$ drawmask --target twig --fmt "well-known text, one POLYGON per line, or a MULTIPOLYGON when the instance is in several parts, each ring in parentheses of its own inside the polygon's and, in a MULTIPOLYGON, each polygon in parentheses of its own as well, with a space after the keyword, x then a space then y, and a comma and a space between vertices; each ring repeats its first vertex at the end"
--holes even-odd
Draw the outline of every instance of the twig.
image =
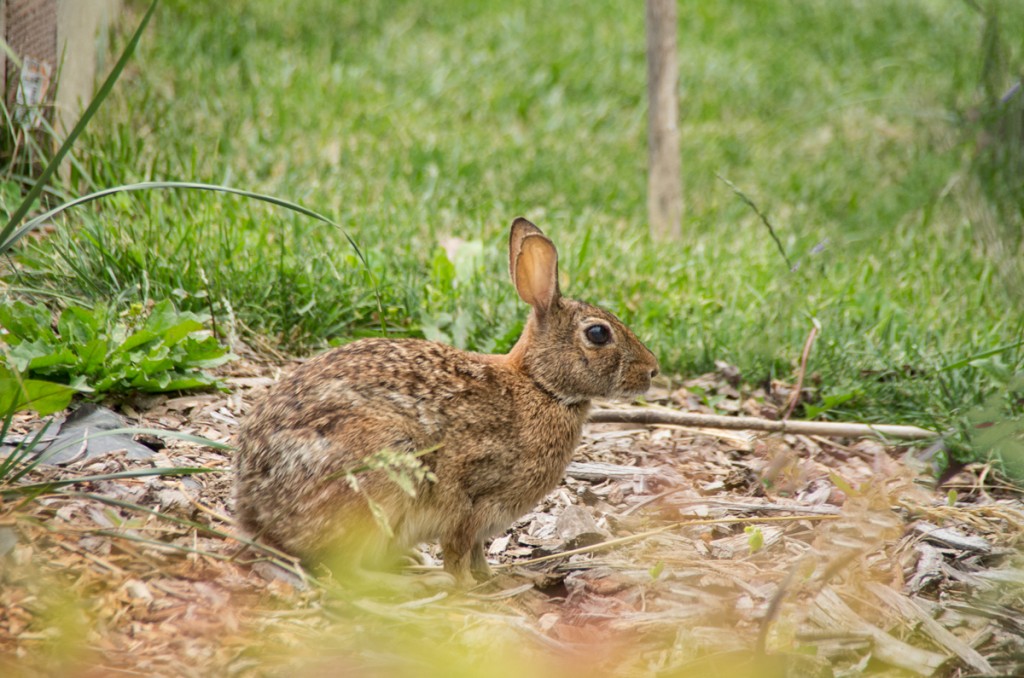
POLYGON ((595 410, 590 413, 589 421, 593 423, 628 423, 652 425, 662 424, 735 430, 750 430, 841 437, 873 437, 883 439, 889 438, 913 440, 937 437, 937 433, 914 426, 901 425, 806 421, 769 420, 753 417, 738 417, 681 412, 650 408, 639 408, 630 410, 595 410))
POLYGON ((784 511, 796 513, 804 513, 814 515, 837 515, 842 511, 838 507, 826 504, 817 505, 756 504, 727 501, 709 498, 702 498, 673 504, 673 508, 681 510, 685 507, 694 506, 710 506, 717 507, 731 511, 762 512, 777 512, 784 511))
POLYGON ((930 676, 947 660, 948 656, 918 648, 898 639, 862 618, 853 610, 831 589, 827 588, 820 592, 814 601, 811 611, 811 619, 826 629, 833 629, 867 635, 873 642, 872 655, 878 660, 919 675, 930 676))
POLYGON ((839 518, 839 515, 803 515, 799 516, 755 517, 708 519, 703 519, 679 522, 651 530, 614 539, 588 546, 530 559, 496 566, 502 568, 524 566, 547 562, 575 555, 600 551, 642 540, 667 531, 679 528, 704 525, 747 523, 782 522, 793 522, 805 520, 831 520, 839 518))
POLYGON ((80 547, 69 544, 61 540, 54 540, 55 544, 62 548, 85 558, 115 574, 122 577, 126 576, 125 570, 94 554, 80 547))
POLYGON ((910 626, 922 628, 938 646, 952 651, 964 662, 983 675, 993 675, 995 672, 988 660, 972 647, 956 636, 938 622, 917 603, 888 587, 876 582, 867 582, 867 586, 877 598, 900 614, 910 626))
POLYGON ((787 406, 786 411, 782 418, 787 421, 792 414, 800 398, 806 373, 807 365, 811 349, 817 336, 820 331, 820 323, 814 318, 812 328, 807 337, 802 353, 797 382, 795 388, 791 394, 787 406))
POLYGON ((181 480, 177 480, 177 487, 184 497, 198 510, 227 525, 238 526, 233 518, 226 516, 203 504, 193 497, 191 495, 181 480))
POLYGON ((658 494, 653 495, 619 513, 617 517, 620 518, 627 516, 643 507, 655 502, 666 497, 683 491, 690 488, 679 489, 677 488, 664 491, 658 494))
MULTIPOLYGON (((800 505, 768 504, 749 504, 706 498, 701 498, 673 504, 673 508, 680 510, 685 507, 692 506, 714 506, 733 511, 748 511, 752 512, 773 511, 790 511, 796 513, 805 513, 821 515, 831 515, 839 513, 840 509, 829 505, 806 506, 800 505)), ((619 518, 625 517, 641 508, 671 495, 689 491, 692 488, 674 488, 649 497, 618 514, 619 518)))

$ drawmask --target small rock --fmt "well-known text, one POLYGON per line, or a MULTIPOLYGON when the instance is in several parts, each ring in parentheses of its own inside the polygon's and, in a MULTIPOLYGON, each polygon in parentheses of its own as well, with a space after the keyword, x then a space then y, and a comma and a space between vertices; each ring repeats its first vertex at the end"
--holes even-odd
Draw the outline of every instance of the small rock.
POLYGON ((490 545, 488 549, 488 554, 492 556, 497 556, 502 554, 508 546, 512 535, 507 534, 502 536, 495 538, 490 545))
POLYGON ((585 508, 577 506, 568 506, 558 517, 555 527, 556 534, 563 540, 567 548, 576 548, 598 543, 605 540, 609 536, 607 532, 599 527, 593 517, 585 508))
POLYGON ((733 387, 739 387, 742 380, 742 374, 738 367, 717 359, 715 365, 716 369, 721 377, 733 387))
POLYGON ((152 593, 143 581, 136 579, 129 579, 124 583, 123 588, 127 596, 136 604, 148 605, 154 598, 152 593))

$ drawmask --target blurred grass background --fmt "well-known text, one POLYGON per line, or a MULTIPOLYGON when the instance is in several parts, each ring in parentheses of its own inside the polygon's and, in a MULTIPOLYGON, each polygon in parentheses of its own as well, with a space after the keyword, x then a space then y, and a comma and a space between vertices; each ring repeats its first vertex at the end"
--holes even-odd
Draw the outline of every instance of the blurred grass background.
MULTIPOLYGON (((144 180, 198 181, 229 185, 297 201, 342 223, 364 251, 381 286, 389 332, 431 337, 476 350, 505 351, 520 331, 525 310, 507 281, 504 241, 512 217, 525 215, 547 231, 559 248, 566 293, 609 307, 632 325, 674 375, 707 371, 718 359, 739 365, 748 381, 791 379, 814 318, 823 326, 809 365, 826 416, 962 429, 962 453, 980 416, 1020 417, 1024 365, 1021 258, 1024 200, 1014 164, 1013 112, 998 100, 1019 80, 1024 57, 1024 5, 1009 1, 913 0, 680 3, 679 49, 685 214, 683 242, 653 245, 647 237, 645 56, 643 7, 602 0, 563 2, 261 0, 163 1, 134 62, 76 150, 70 185, 75 192, 144 180), (768 215, 797 270, 789 270, 760 220, 719 177, 732 181, 768 215), (452 236, 470 243, 449 256, 441 245, 452 236)), ((157 192, 118 196, 68 213, 65 227, 19 252, 23 287, 125 304, 170 298, 187 310, 214 309, 225 326, 252 342, 299 354, 380 331, 377 302, 362 266, 338 230, 262 204, 202 193, 157 192)))

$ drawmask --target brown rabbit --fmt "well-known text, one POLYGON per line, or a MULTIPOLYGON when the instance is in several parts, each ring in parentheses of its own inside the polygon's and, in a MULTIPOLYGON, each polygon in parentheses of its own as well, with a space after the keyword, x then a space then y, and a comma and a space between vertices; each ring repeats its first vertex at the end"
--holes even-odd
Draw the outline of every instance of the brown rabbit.
POLYGON ((558 485, 579 439, 593 397, 634 396, 646 391, 658 369, 656 358, 612 313, 559 294, 556 247, 535 225, 520 217, 512 224, 509 243, 510 275, 520 298, 533 307, 521 336, 508 355, 476 354, 426 340, 363 339, 327 352, 296 369, 255 406, 241 427, 236 458, 236 508, 243 527, 274 545, 310 561, 341 553, 361 563, 430 539, 440 539, 445 570, 463 584, 491 574, 483 550, 484 540, 507 527, 558 485), (421 482, 413 498, 379 470, 360 475, 358 492, 342 476, 370 455, 385 450, 414 452, 434 449, 420 458, 437 479, 421 482), (373 526, 368 497, 384 510, 394 537, 373 526))

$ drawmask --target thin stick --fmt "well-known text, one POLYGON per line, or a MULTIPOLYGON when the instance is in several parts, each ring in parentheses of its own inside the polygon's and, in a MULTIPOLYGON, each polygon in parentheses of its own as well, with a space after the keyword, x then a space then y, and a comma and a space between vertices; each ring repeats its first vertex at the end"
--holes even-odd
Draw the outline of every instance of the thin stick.
POLYGON ((749 517, 692 520, 675 523, 651 530, 614 539, 588 546, 526 560, 495 566, 501 568, 531 565, 559 559, 574 555, 600 551, 642 540, 667 531, 679 528, 704 525, 747 523, 784 522, 794 522, 806 520, 831 520, 838 519, 840 515, 802 515, 800 516, 749 517))
POLYGON ((735 430, 750 430, 841 437, 871 437, 883 439, 889 438, 915 440, 937 437, 937 433, 914 426, 833 422, 770 420, 753 417, 738 417, 681 412, 649 408, 628 410, 593 410, 588 418, 591 423, 628 423, 652 425, 660 424, 735 430))
POLYGON ((816 338, 820 330, 820 325, 815 319, 812 328, 807 337, 802 353, 798 379, 795 388, 790 397, 786 412, 782 419, 788 420, 799 401, 801 395, 810 353, 816 338))
POLYGON ((234 519, 224 515, 209 507, 203 504, 193 497, 191 495, 184 483, 178 480, 177 487, 184 497, 198 510, 227 525, 238 526, 234 519))

